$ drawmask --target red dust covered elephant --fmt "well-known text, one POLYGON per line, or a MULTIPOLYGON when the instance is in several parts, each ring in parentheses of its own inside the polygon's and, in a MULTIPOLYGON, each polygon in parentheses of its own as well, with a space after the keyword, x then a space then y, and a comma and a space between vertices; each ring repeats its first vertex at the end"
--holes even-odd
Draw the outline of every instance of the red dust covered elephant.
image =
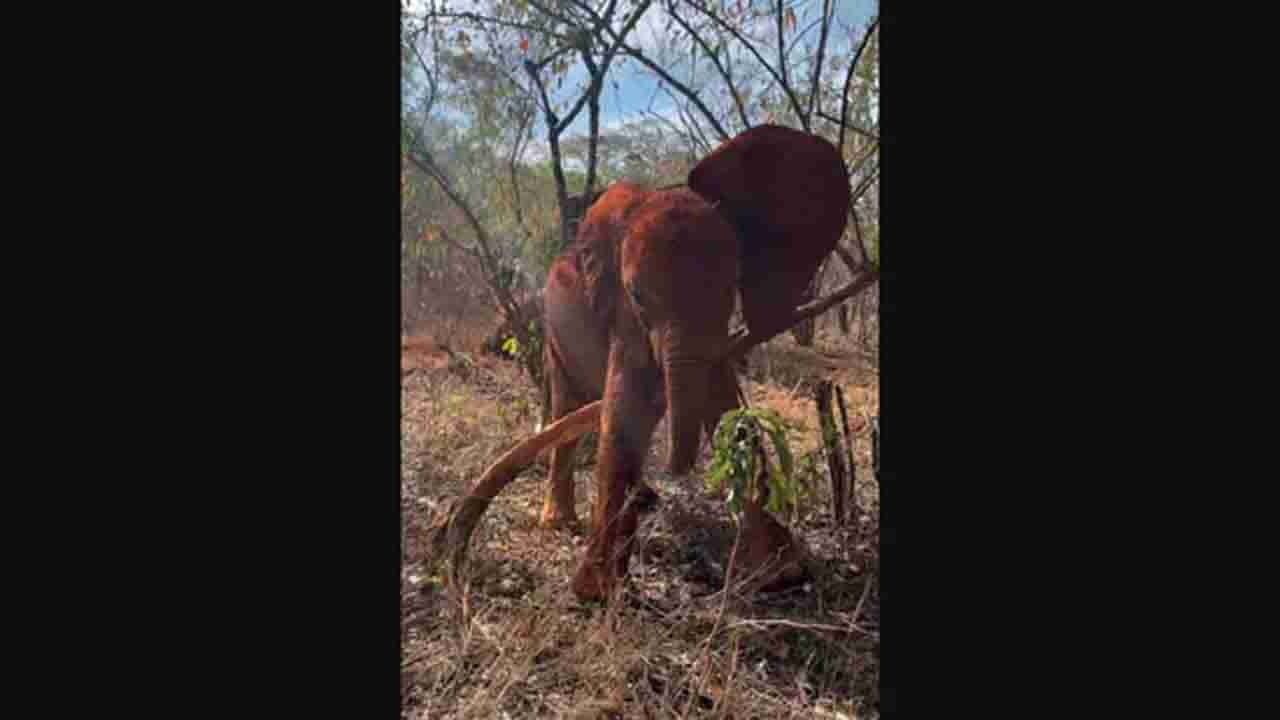
MULTIPOLYGON (((546 368, 554 429, 576 423, 579 434, 591 420, 583 407, 600 399, 595 499, 589 545, 573 580, 573 590, 582 599, 602 599, 626 572, 639 513, 657 498, 642 482, 643 465, 658 421, 669 412, 669 471, 680 476, 692 470, 704 432, 711 433, 722 414, 738 405, 737 386, 728 355, 729 323, 737 294, 751 335, 771 335, 786 328, 822 260, 835 248, 848 218, 850 195, 844 164, 835 147, 820 137, 779 126, 766 125, 747 130, 714 150, 689 173, 687 187, 653 190, 629 183, 612 184, 590 207, 574 242, 553 262, 545 288, 546 368)), ((790 534, 756 505, 749 507, 739 565, 750 572, 770 558, 782 558, 784 566, 774 577, 783 582, 803 574, 790 534)), ((545 442, 522 445, 531 453, 555 444, 541 522, 552 527, 576 523, 570 458, 576 442, 552 431, 545 442)), ((485 476, 458 510, 462 545, 488 502, 519 468, 504 458, 485 476)))

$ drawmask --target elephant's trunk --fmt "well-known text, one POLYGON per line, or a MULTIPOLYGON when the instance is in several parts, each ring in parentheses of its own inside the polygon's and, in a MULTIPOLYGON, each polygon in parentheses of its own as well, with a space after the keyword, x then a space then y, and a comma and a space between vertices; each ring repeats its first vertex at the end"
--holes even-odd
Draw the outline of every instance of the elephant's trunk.
POLYGON ((695 463, 700 446, 701 435, 711 378, 709 364, 699 361, 683 362, 668 358, 665 367, 670 452, 669 469, 672 474, 680 475, 689 472, 695 463))

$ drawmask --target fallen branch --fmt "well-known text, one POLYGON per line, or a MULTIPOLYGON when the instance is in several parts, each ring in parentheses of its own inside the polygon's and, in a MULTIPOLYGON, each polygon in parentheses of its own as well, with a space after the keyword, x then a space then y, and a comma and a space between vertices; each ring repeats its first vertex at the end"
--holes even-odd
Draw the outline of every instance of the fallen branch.
POLYGON ((740 620, 729 625, 728 629, 748 627, 757 629, 772 626, 784 626, 804 630, 837 632, 844 633, 850 632, 852 628, 838 626, 797 622, 785 619, 758 619, 754 620, 740 620))
POLYGON ((441 518, 428 532, 428 542, 435 560, 448 555, 450 584, 456 586, 457 574, 465 558, 465 553, 475 526, 493 498, 535 460, 541 452, 566 443, 598 428, 602 403, 597 401, 561 418, 536 435, 524 441, 506 453, 488 468, 464 498, 446 509, 441 518))

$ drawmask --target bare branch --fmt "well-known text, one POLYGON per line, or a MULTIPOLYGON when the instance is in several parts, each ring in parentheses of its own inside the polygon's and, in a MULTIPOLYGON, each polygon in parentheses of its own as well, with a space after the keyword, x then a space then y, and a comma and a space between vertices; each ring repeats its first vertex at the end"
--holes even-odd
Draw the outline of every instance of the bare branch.
POLYGON ((435 180, 449 199, 464 215, 475 235, 479 251, 477 257, 490 281, 486 283, 498 307, 512 323, 521 343, 528 343, 530 339, 522 310, 511 295, 507 288, 494 281, 499 275, 499 267, 492 250, 489 236, 470 206, 453 187, 447 176, 434 160, 429 151, 419 147, 410 148, 409 158, 418 168, 435 180))
MULTIPOLYGON (((861 128, 851 124, 847 124, 847 128, 855 133, 876 141, 880 140, 878 133, 861 128)), ((833 124, 840 125, 840 119, 820 110, 815 113, 816 116, 833 124)))
MULTIPOLYGON (((783 0, 776 0, 776 22, 778 42, 777 48, 778 60, 778 66, 781 76, 780 82, 785 90, 789 90, 789 84, 785 51, 785 39, 784 30, 785 26, 783 0)), ((793 103, 794 111, 807 132, 809 128, 808 119, 797 103, 793 103)))
POLYGON ((671 2, 668 11, 670 15, 697 43, 711 61, 730 91, 744 129, 751 127, 740 95, 732 78, 725 67, 720 61, 718 53, 713 52, 704 40, 681 15, 676 12, 676 2, 671 2))
POLYGON ((679 102, 669 88, 663 89, 672 100, 673 105, 685 126, 694 145, 700 152, 709 152, 713 145, 706 136, 701 125, 697 123, 687 106, 679 102))
POLYGON ((878 163, 876 167, 860 184, 851 197, 851 205, 857 201, 870 187, 878 177, 880 167, 878 163))
POLYGON ((721 139, 726 141, 730 137, 711 112, 699 98, 697 94, 674 78, 662 68, 639 51, 625 44, 620 44, 622 52, 637 60, 653 71, 671 87, 678 91, 688 99, 702 114, 721 139))
POLYGON ((752 347, 767 341, 793 327, 797 324, 820 314, 835 305, 856 295, 877 281, 880 273, 872 271, 861 275, 828 296, 814 301, 796 310, 782 326, 775 330, 765 330, 754 334, 744 328, 736 331, 731 335, 729 348, 722 356, 728 359, 739 357, 752 347))
POLYGON ((864 263, 870 264, 870 254, 866 246, 861 230, 861 223, 860 218, 852 202, 850 203, 850 210, 857 238, 858 247, 863 257, 864 263))
MULTIPOLYGON (((856 275, 863 271, 863 264, 858 262, 844 246, 837 244, 835 251, 852 275, 856 275)), ((861 242, 861 236, 859 230, 859 250, 862 251, 861 242)))
POLYGON ((513 204, 517 223, 526 237, 530 234, 525 222, 520 194, 517 165, 526 148, 533 117, 533 112, 521 112, 519 118, 519 125, 516 133, 508 163, 512 186, 513 196, 513 204))
POLYGON ((870 159, 877 154, 881 143, 877 141, 872 143, 858 160, 850 166, 847 167, 846 177, 852 178, 859 172, 864 164, 870 159))
POLYGON ((460 13, 437 11, 428 11, 425 16, 444 19, 454 19, 465 20, 482 25, 487 24, 523 30, 558 40, 564 43, 569 43, 570 39, 567 35, 563 35, 548 29, 526 24, 491 17, 483 16, 473 12, 464 12, 460 13))
POLYGON ((580 23, 580 19, 559 13, 537 0, 528 0, 529 4, 543 14, 571 27, 577 27, 580 23))
POLYGON ((813 69, 809 107, 808 113, 812 116, 818 104, 821 69, 825 58, 825 50, 830 27, 833 10, 832 0, 824 0, 823 5, 822 27, 816 61, 813 69))
MULTIPOLYGON (((751 42, 740 32, 717 14, 697 0, 685 0, 693 7, 737 39, 758 61, 765 70, 777 81, 788 98, 794 111, 808 130, 808 124, 800 103, 786 79, 767 62, 751 42)), ((782 55, 780 49, 780 60, 782 55)))
POLYGON ((849 88, 854 72, 862 54, 866 47, 871 36, 878 27, 879 18, 878 14, 869 25, 860 45, 849 65, 841 97, 840 130, 837 148, 843 153, 844 133, 847 122, 847 111, 849 88))

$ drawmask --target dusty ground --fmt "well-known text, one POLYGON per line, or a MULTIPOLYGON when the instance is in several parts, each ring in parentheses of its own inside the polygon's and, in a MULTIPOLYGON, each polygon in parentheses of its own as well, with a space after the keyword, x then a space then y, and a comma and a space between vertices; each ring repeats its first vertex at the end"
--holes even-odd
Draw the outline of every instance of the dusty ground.
MULTIPOLYGON (((407 551, 402 574, 402 718, 593 717, 873 718, 878 716, 879 593, 874 579, 878 572, 878 489, 870 472, 870 452, 864 419, 879 410, 877 377, 859 354, 796 348, 787 337, 755 352, 746 383, 752 404, 772 407, 794 425, 790 445, 815 494, 800 516, 784 519, 818 561, 821 575, 810 585, 783 593, 745 597, 719 592, 735 528, 721 500, 703 488, 674 482, 660 470, 666 452, 665 427, 659 426, 647 478, 662 497, 657 512, 644 516, 624 602, 605 608, 580 604, 567 587, 584 540, 569 532, 543 531, 536 526, 546 468, 542 462, 529 469, 491 505, 472 542, 464 603, 455 602, 428 569, 423 534, 436 509, 462 492, 494 458, 534 430, 539 407, 535 390, 513 365, 478 353, 443 352, 426 337, 402 342, 402 508, 407 551), (819 436, 811 386, 821 377, 833 377, 844 390, 854 431, 861 519, 845 529, 832 527, 826 462, 816 452, 819 436)), ((591 458, 579 453, 578 516, 589 518, 591 458)))

